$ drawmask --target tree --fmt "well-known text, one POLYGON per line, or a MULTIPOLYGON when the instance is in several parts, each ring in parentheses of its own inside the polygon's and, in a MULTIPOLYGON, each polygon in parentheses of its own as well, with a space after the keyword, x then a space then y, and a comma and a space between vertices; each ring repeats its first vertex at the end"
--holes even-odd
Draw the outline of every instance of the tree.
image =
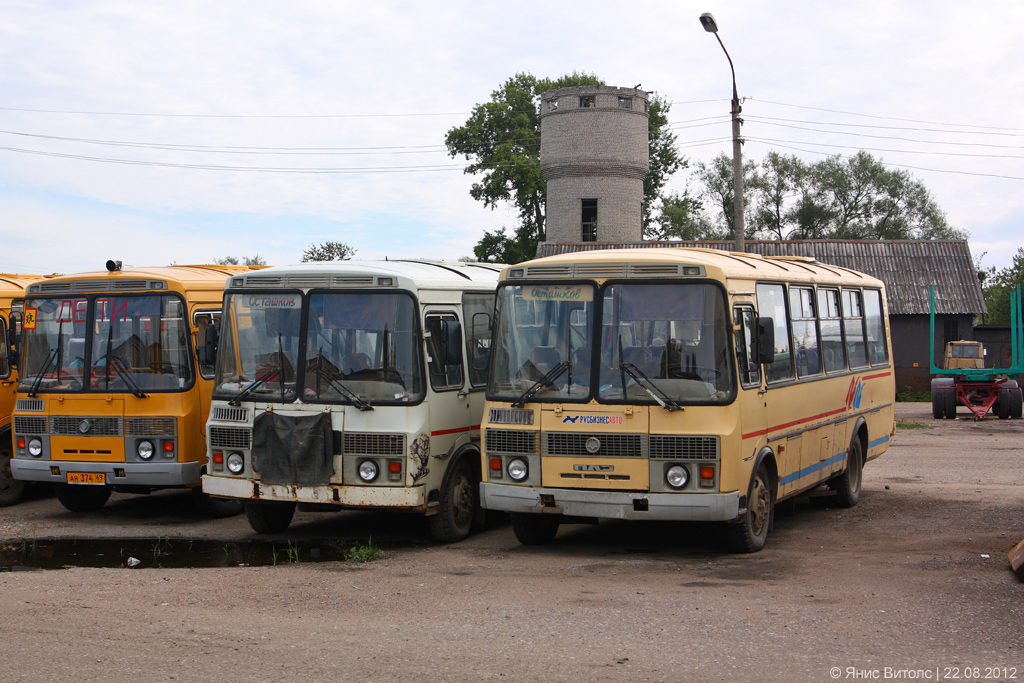
MULTIPOLYGON (((700 198, 715 208, 715 219, 710 221, 718 238, 733 239, 735 235, 734 185, 733 159, 723 153, 718 155, 709 163, 701 162, 697 164, 696 177, 703 187, 700 198)), ((744 187, 752 186, 755 163, 748 160, 743 163, 744 187)), ((753 237, 752 228, 744 215, 744 237, 753 237)), ((745 200, 744 204, 745 214, 749 205, 745 200)))
POLYGON ((750 186, 757 198, 753 212, 752 227, 756 234, 762 234, 770 239, 783 240, 788 236, 794 210, 791 205, 806 174, 806 167, 801 160, 794 155, 788 156, 772 151, 767 155, 753 175, 750 186))
POLYGON ((241 262, 242 265, 249 266, 263 266, 267 265, 266 261, 258 255, 251 257, 244 257, 227 256, 223 258, 215 258, 213 263, 221 265, 237 265, 241 262))
POLYGON ((985 321, 988 324, 1009 325, 1011 321, 1010 311, 1011 295, 1019 284, 1024 290, 1024 248, 1018 248, 1011 265, 1004 269, 996 271, 994 267, 986 272, 986 276, 983 285, 983 291, 988 311, 985 321))
POLYGON ((645 238, 652 240, 684 240, 693 241, 697 240, 720 239, 724 237, 724 232, 718 233, 703 211, 702 202, 691 194, 691 190, 688 186, 682 194, 672 192, 662 198, 660 210, 649 226, 645 227, 645 238))
MULTIPOLYGON (((596 75, 575 72, 556 79, 539 79, 527 73, 516 74, 491 94, 491 101, 476 105, 465 124, 448 131, 445 142, 451 157, 464 156, 469 163, 464 173, 481 176, 469 190, 472 197, 493 210, 503 202, 513 203, 518 213, 518 224, 509 235, 507 227, 486 233, 474 249, 475 256, 482 261, 513 263, 535 257, 538 242, 544 239, 546 188, 539 166, 540 144, 540 94, 548 90, 576 86, 605 84, 596 75)), ((667 128, 668 104, 653 96, 649 106, 649 147, 651 170, 645 181, 645 226, 650 222, 650 210, 668 178, 686 163, 675 150, 675 138, 667 128)))
POLYGON ((311 244, 302 254, 301 262, 323 262, 348 260, 355 254, 356 250, 344 243, 336 241, 327 241, 320 244, 311 244))

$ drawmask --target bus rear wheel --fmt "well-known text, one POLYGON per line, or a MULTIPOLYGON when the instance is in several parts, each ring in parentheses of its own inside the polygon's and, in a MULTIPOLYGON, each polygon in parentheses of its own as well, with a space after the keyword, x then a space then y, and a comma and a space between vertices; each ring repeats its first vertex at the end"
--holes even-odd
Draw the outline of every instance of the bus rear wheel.
POLYGON ((854 436, 850 444, 847 454, 847 469, 830 483, 830 487, 835 491, 835 502, 838 507, 848 508, 856 505, 860 497, 862 486, 863 465, 864 461, 862 444, 858 437, 854 436))
POLYGON ((60 503, 67 509, 74 512, 91 512, 101 509, 109 499, 113 488, 109 486, 62 484, 55 484, 55 492, 60 503))
POLYGON ((9 434, 1 434, 0 439, 5 439, 5 443, 0 445, 0 507, 8 506, 17 502, 22 496, 26 486, 26 482, 15 479, 12 474, 11 465, 12 454, 10 448, 11 439, 9 434))
POLYGON ((554 539, 557 533, 560 523, 559 519, 553 515, 530 513, 510 513, 512 529, 517 539, 522 545, 542 545, 548 543, 554 539))
POLYGON ((460 541, 468 536, 472 527, 478 505, 479 480, 471 464, 471 458, 467 456, 462 458, 443 485, 441 491, 439 512, 429 518, 431 534, 435 541, 445 543, 460 541))
POLYGON ((275 502, 245 504, 245 509, 248 521, 252 529, 258 533, 269 534, 284 532, 292 521, 296 508, 296 502, 275 502))
POLYGON ((742 520, 727 527, 729 545, 735 552, 748 553, 756 552, 762 549, 766 541, 772 517, 774 497, 770 477, 766 467, 762 464, 758 469, 751 484, 748 499, 748 509, 742 520))

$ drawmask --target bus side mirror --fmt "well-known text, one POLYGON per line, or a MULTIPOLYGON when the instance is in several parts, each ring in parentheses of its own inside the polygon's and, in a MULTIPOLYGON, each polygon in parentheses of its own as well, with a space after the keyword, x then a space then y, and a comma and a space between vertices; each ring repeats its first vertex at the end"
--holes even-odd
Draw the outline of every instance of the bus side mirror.
POLYGON ((214 365, 216 359, 219 337, 218 331, 212 320, 205 328, 205 336, 203 348, 203 358, 200 359, 202 364, 207 365, 214 365))
POLYGON ((12 312, 9 317, 6 332, 6 345, 8 368, 17 368, 20 362, 20 355, 18 349, 18 331, 20 328, 20 323, 19 314, 12 312))
POLYGON ((441 363, 446 366, 461 365, 463 361, 462 354, 462 332, 461 325, 458 321, 450 320, 441 320, 441 363))
POLYGON ((769 364, 775 361, 774 326, 774 320, 770 317, 759 317, 757 320, 757 362, 761 364, 769 364))

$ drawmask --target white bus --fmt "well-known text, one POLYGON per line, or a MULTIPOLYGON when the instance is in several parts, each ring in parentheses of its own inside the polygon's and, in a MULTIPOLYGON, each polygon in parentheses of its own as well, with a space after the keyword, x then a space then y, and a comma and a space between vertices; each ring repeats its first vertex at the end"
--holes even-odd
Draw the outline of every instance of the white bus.
POLYGON ((480 480, 479 430, 484 398, 494 292, 501 265, 415 261, 345 261, 270 268, 228 280, 208 431, 208 466, 202 487, 209 495, 244 500, 250 525, 261 534, 286 530, 298 505, 308 509, 379 508, 428 514, 433 537, 443 542, 464 538, 480 515, 478 484, 480 480))
POLYGON ((561 523, 602 518, 721 521, 737 550, 751 552, 763 547, 776 503, 827 484, 840 506, 853 506, 860 497, 862 465, 886 451, 894 426, 895 395, 883 284, 867 275, 801 258, 768 257, 710 250, 673 248, 592 251, 549 257, 511 266, 503 273, 496 297, 494 344, 484 420, 482 507, 510 512, 515 535, 526 544, 550 542, 561 523))

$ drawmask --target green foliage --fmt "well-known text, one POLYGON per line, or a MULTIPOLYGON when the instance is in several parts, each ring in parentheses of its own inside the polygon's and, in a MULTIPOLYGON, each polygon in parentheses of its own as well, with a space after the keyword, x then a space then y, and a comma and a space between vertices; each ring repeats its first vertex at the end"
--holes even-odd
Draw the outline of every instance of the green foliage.
MULTIPOLYGON (((847 159, 838 155, 810 163, 795 156, 772 151, 759 163, 744 161, 745 237, 773 240, 794 239, 966 239, 966 234, 949 226, 943 213, 922 184, 905 171, 889 169, 867 152, 862 151, 847 159)), ((693 197, 702 204, 699 211, 711 209, 711 217, 693 216, 691 224, 705 227, 700 239, 732 238, 734 207, 732 157, 721 153, 710 162, 698 164, 693 178, 698 183, 693 197)))
POLYGON ((997 271, 994 267, 985 272, 985 279, 983 285, 983 291, 988 311, 984 321, 988 324, 1009 325, 1011 321, 1010 311, 1011 295, 1019 284, 1024 289, 1024 248, 1018 248, 1011 265, 1004 269, 997 271))
POLYGON ((302 254, 301 262, 323 262, 348 260, 355 254, 356 250, 348 245, 344 243, 336 241, 327 241, 321 244, 311 244, 302 254))
POLYGON ((365 545, 357 543, 352 545, 348 550, 346 560, 348 562, 368 562, 376 560, 380 558, 382 554, 380 549, 372 545, 372 536, 365 545))
MULTIPOLYGON (((445 142, 451 157, 464 156, 469 163, 464 173, 480 176, 469 191, 472 197, 493 210, 503 203, 511 203, 518 211, 518 224, 510 231, 505 227, 493 232, 486 232, 474 249, 475 257, 481 261, 513 264, 535 257, 538 242, 544 240, 546 188, 540 169, 540 94, 548 90, 585 85, 605 85, 602 80, 591 74, 574 72, 556 79, 539 79, 528 73, 516 74, 491 94, 491 101, 475 106, 466 124, 448 130, 445 142)), ((651 225, 650 211, 669 177, 687 164, 675 148, 675 137, 668 128, 669 103, 652 96, 649 107, 650 171, 644 183, 644 225, 651 225)))
POLYGON ((267 265, 265 260, 257 254, 255 256, 249 257, 244 256, 240 258, 233 256, 227 256, 223 258, 215 258, 213 262, 220 265, 239 265, 239 264, 247 266, 263 266, 267 265))

